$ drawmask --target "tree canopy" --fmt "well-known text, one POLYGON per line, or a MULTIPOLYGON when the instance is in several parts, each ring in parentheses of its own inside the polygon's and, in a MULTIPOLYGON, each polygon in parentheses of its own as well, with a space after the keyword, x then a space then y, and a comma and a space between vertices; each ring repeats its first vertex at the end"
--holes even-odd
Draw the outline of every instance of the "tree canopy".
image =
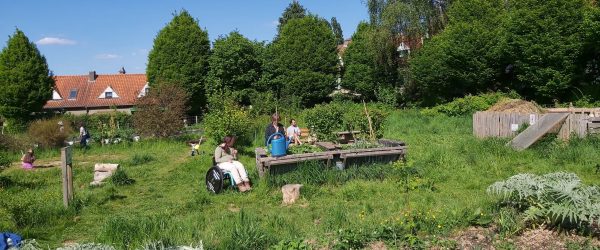
POLYGON ((283 26, 290 20, 296 18, 302 18, 306 16, 306 10, 297 0, 293 0, 284 11, 279 19, 279 23, 277 29, 279 33, 280 33, 283 26))
POLYGON ((335 38, 327 21, 314 15, 290 20, 282 29, 278 39, 269 47, 270 53, 270 62, 266 66, 272 78, 271 84, 275 90, 279 90, 281 96, 289 97, 296 96, 303 105, 310 106, 325 100, 335 87, 335 77, 338 62, 335 38))
POLYGON ((210 44, 207 31, 201 29, 197 21, 185 9, 175 14, 173 18, 164 28, 160 30, 154 41, 154 45, 148 56, 148 63, 146 73, 151 86, 159 82, 166 82, 172 84, 179 84, 190 94, 191 98, 189 103, 191 107, 191 112, 196 113, 203 107, 206 102, 204 90, 204 84, 208 69, 208 59, 210 51, 210 44))
POLYGON ((7 45, 0 53, 0 116, 15 121, 13 122, 22 123, 28 121, 32 113, 41 111, 43 106, 52 96, 52 91, 54 84, 54 80, 50 73, 45 57, 41 55, 35 44, 31 42, 21 30, 16 29, 15 33, 8 40, 7 45))
POLYGON ((262 44, 248 40, 238 32, 234 31, 227 36, 216 39, 209 61, 209 71, 206 85, 206 89, 208 94, 222 93, 224 91, 243 91, 252 87, 252 85, 260 79, 262 70, 261 65, 260 54, 262 50, 262 44))
POLYGON ((337 44, 340 45, 344 43, 344 41, 343 32, 340 24, 338 23, 336 18, 332 16, 331 21, 331 25, 336 41, 337 44))

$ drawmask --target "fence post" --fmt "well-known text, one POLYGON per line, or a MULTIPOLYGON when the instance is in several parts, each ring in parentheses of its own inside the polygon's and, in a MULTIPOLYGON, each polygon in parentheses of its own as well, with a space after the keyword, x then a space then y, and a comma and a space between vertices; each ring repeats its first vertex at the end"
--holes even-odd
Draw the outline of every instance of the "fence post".
POLYGON ((72 177, 73 179, 72 168, 72 147, 69 146, 61 148, 61 167, 62 171, 63 189, 63 203, 65 207, 68 207, 74 196, 73 193, 73 184, 72 177))
POLYGON ((195 124, 198 124, 198 117, 196 114, 195 119, 195 124))

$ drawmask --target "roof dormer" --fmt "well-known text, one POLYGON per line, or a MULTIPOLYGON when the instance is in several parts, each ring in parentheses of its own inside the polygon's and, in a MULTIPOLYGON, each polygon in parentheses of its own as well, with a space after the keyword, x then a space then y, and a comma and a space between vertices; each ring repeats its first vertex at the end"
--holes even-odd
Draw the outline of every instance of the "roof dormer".
POLYGON ((146 83, 143 88, 139 91, 139 93, 137 97, 140 98, 144 96, 148 93, 149 89, 149 87, 148 83, 146 83))
POLYGON ((101 95, 97 98, 104 99, 108 99, 117 98, 119 97, 115 91, 109 86, 100 94, 101 95))
POLYGON ((53 90, 52 96, 52 100, 62 100, 62 98, 60 94, 55 90, 53 90))

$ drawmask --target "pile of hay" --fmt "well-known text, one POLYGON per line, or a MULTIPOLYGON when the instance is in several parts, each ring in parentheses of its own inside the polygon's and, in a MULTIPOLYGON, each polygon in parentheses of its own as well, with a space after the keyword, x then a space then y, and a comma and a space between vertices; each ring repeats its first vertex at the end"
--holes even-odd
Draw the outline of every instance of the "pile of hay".
POLYGON ((544 111, 541 107, 534 103, 523 100, 517 99, 504 99, 499 101, 494 105, 487 110, 488 111, 496 112, 517 113, 523 114, 540 113, 544 113, 544 111))

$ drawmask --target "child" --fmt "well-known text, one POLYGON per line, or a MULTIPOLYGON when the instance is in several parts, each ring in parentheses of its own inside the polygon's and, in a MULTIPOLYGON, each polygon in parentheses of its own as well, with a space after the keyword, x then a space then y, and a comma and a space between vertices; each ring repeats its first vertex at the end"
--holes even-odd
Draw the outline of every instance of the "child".
POLYGON ((29 148, 26 154, 23 154, 22 159, 21 157, 22 165, 23 169, 30 170, 34 168, 33 163, 35 160, 33 149, 29 148))

